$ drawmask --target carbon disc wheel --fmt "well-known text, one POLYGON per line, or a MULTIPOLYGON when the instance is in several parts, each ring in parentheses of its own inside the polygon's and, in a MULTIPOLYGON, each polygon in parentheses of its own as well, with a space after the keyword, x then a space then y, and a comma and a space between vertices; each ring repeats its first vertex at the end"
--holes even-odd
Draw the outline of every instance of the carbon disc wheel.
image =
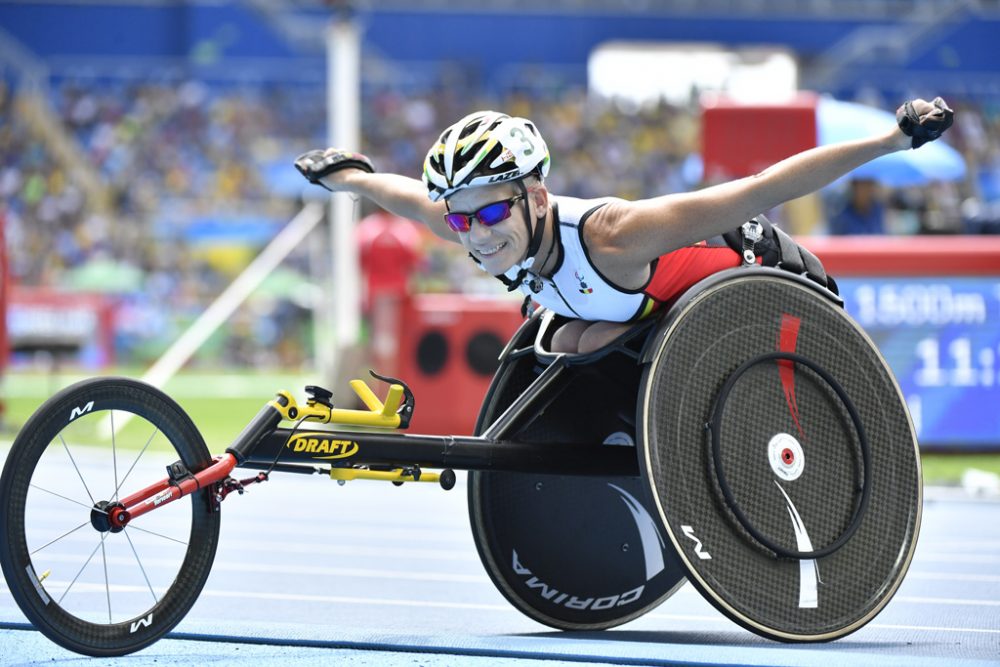
POLYGON ((885 361, 864 333, 823 290, 774 269, 740 269, 709 281, 674 309, 661 328, 644 381, 641 463, 667 533, 681 557, 690 579, 708 601, 736 623, 762 636, 781 641, 827 641, 861 628, 881 611, 899 587, 913 555, 919 530, 922 496, 917 441, 903 398, 885 361))
POLYGON ((22 428, 10 450, 0 482, 0 563, 12 595, 32 624, 53 641, 70 650, 92 656, 123 655, 146 647, 174 627, 194 604, 208 576, 219 538, 219 513, 210 510, 206 489, 139 517, 122 528, 114 528, 108 518, 121 499, 166 477, 166 466, 179 460, 192 472, 210 464, 209 452, 195 426, 175 402, 155 388, 126 378, 99 378, 83 381, 58 393, 41 406, 22 428))
MULTIPOLYGON (((683 568, 657 521, 648 490, 641 478, 609 478, 473 471, 469 475, 469 507, 474 539, 483 564, 496 587, 516 609, 540 623, 562 630, 601 630, 622 624, 646 614, 676 592, 685 581, 683 568)), ((640 371, 637 361, 619 356, 575 370, 568 388, 517 434, 517 440, 542 442, 554 448, 595 438, 609 446, 635 447, 635 400, 640 371)), ((533 354, 505 359, 484 402, 477 428, 479 433, 529 386, 541 370, 533 354)))

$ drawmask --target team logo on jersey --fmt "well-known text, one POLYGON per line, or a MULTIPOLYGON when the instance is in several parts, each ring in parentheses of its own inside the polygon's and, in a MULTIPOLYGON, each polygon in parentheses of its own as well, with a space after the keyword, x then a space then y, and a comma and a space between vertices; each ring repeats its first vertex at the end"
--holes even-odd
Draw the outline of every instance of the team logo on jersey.
POLYGON ((593 293, 593 288, 589 287, 585 282, 585 278, 575 271, 574 274, 575 278, 579 281, 579 293, 587 295, 593 293))

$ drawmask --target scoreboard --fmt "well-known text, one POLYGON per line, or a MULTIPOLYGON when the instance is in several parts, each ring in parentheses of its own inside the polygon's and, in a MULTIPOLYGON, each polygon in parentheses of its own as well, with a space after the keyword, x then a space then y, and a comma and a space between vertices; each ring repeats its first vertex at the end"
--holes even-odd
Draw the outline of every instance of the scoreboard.
POLYGON ((848 313, 865 329, 890 365, 908 405, 922 447, 933 449, 957 448, 1000 451, 1000 237, 851 237, 798 240, 818 254, 838 283, 848 313))
POLYGON ((851 277, 838 280, 847 311, 865 330, 879 348, 895 374, 909 408, 921 445, 929 447, 952 446, 1000 449, 1000 277, 914 277, 851 277))

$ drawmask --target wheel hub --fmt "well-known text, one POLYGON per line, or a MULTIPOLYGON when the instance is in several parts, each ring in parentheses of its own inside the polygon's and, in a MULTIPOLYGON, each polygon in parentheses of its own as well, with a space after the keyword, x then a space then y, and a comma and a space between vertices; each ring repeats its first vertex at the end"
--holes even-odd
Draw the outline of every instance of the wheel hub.
POLYGON ((130 515, 122 504, 116 502, 100 501, 93 506, 90 519, 92 525, 98 532, 106 532, 117 533, 123 530, 129 521, 130 515))

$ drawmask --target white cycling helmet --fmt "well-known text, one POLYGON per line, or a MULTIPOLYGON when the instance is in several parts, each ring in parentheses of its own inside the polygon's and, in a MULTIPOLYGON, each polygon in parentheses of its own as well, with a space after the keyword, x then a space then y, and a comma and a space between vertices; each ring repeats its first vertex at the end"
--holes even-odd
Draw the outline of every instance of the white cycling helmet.
POLYGON ((549 167, 549 154, 546 144, 531 121, 493 111, 476 111, 444 130, 437 142, 428 152, 424 162, 423 181, 427 185, 429 198, 435 202, 448 197, 462 189, 521 179, 533 173, 544 179, 549 167))

